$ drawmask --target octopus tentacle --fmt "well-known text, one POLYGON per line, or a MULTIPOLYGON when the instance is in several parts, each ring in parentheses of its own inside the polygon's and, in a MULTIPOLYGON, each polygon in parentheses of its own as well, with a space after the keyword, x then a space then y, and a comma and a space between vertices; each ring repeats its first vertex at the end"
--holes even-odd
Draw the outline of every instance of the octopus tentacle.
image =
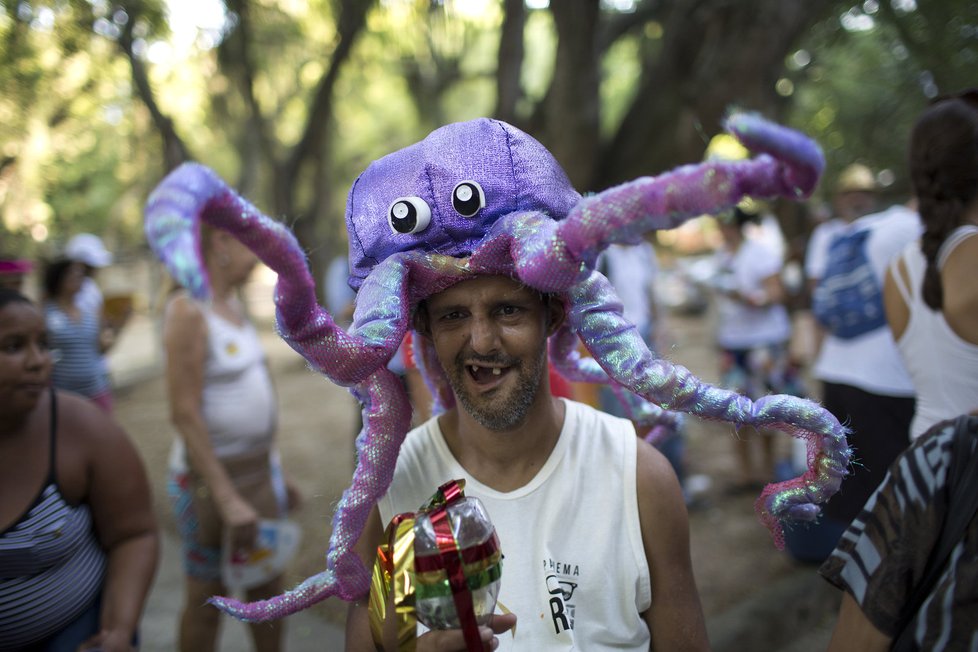
POLYGON ((762 153, 754 159, 739 161, 716 161, 683 166, 659 176, 639 178, 585 198, 579 202, 543 241, 531 246, 531 250, 545 252, 547 264, 531 265, 525 274, 520 263, 520 276, 525 282, 544 291, 562 291, 576 281, 582 262, 590 268, 601 251, 614 243, 634 243, 648 231, 673 228, 698 215, 713 214, 733 206, 744 197, 765 198, 786 197, 797 199, 807 196, 813 191, 824 164, 824 158, 819 147, 807 137, 753 115, 736 114, 728 119, 726 125, 735 136, 762 153))
MULTIPOLYGON (((244 620, 262 621, 283 617, 333 595, 352 601, 369 591, 369 574, 352 549, 372 508, 390 484, 399 447, 409 426, 411 410, 405 391, 397 379, 384 366, 397 349, 397 334, 385 338, 366 328, 365 335, 345 333, 316 302, 314 286, 304 255, 290 230, 267 217, 231 190, 211 169, 195 164, 185 164, 167 176, 150 196, 145 214, 146 233, 151 246, 177 279, 200 299, 209 296, 209 286, 200 251, 199 221, 224 229, 236 236, 279 275, 275 298, 279 331, 283 338, 319 371, 338 384, 355 385, 351 390, 363 404, 364 428, 357 440, 358 464, 351 486, 345 491, 336 511, 326 570, 277 598, 250 604, 215 597, 214 605, 244 620)), ((404 282, 403 275, 386 279, 395 284, 404 282)), ((406 324, 406 317, 392 322, 406 324)))
POLYGON ((253 251, 265 264, 278 273, 275 295, 277 325, 281 336, 318 371, 337 384, 348 386, 362 381, 388 361, 397 348, 389 342, 374 342, 349 335, 335 324, 328 312, 317 304, 314 284, 305 256, 293 234, 283 224, 266 216, 232 190, 210 169, 196 163, 187 163, 178 167, 163 179, 148 199, 145 214, 145 230, 150 246, 180 284, 198 298, 208 298, 210 289, 200 249, 199 224, 203 222, 230 232, 253 251))
POLYGON ((754 505, 761 519, 770 530, 779 549, 783 547, 782 519, 813 520, 818 513, 818 506, 837 491, 848 467, 851 455, 846 439, 846 430, 833 415, 813 402, 793 396, 777 395, 761 398, 755 402, 737 393, 702 382, 685 368, 655 357, 641 338, 616 309, 617 299, 610 284, 601 274, 594 272, 571 289, 569 320, 572 327, 578 331, 586 347, 612 379, 636 394, 669 410, 677 410, 708 419, 781 430, 806 441, 810 467, 803 475, 793 480, 767 486, 754 505))
POLYGON ((558 373, 569 381, 609 385, 625 411, 627 418, 642 425, 652 427, 645 440, 655 444, 680 431, 684 425, 681 413, 665 410, 660 407, 624 390, 618 383, 613 380, 594 358, 581 355, 577 348, 579 338, 569 323, 564 323, 549 340, 549 360, 558 373))
POLYGON ((358 463, 350 487, 345 490, 333 516, 333 528, 326 560, 326 569, 283 594, 267 600, 245 603, 227 597, 214 597, 210 602, 230 615, 248 622, 262 622, 284 617, 333 596, 350 602, 362 598, 369 592, 370 573, 353 549, 363 530, 373 507, 385 493, 391 482, 399 449, 410 426, 411 408, 406 392, 397 377, 384 367, 358 385, 353 391, 363 404, 364 427, 356 441, 358 463))
MULTIPOLYGON (((211 170, 192 164, 179 167, 161 183, 147 204, 146 227, 150 243, 178 279, 200 298, 207 297, 208 283, 201 256, 198 226, 201 221, 230 231, 279 274, 275 299, 280 335, 319 371, 338 384, 349 386, 364 405, 364 427, 357 439, 358 463, 354 478, 335 512, 326 570, 279 597, 249 605, 217 597, 213 603, 242 620, 259 621, 280 618, 333 595, 352 601, 369 591, 369 574, 351 548, 362 532, 369 512, 391 483, 399 448, 410 424, 411 409, 404 388, 385 367, 399 345, 418 301, 474 274, 512 275, 541 292, 559 292, 569 305, 568 324, 560 330, 552 348, 554 360, 568 377, 604 381, 635 394, 629 404, 646 410, 635 415, 665 419, 671 409, 725 421, 778 428, 808 441, 810 470, 799 479, 766 487, 755 506, 781 546, 779 518, 811 519, 818 513, 817 505, 837 490, 850 456, 843 427, 831 415, 808 401, 780 395, 754 401, 698 381, 688 370, 656 358, 621 313, 621 306, 606 279, 591 268, 598 253, 613 242, 630 243, 649 230, 673 227, 693 216, 730 207, 744 196, 800 198, 810 193, 825 163, 817 146, 805 137, 755 116, 738 115, 729 117, 725 127, 758 155, 754 160, 686 166, 658 177, 639 179, 585 199, 566 212, 577 196, 562 173, 553 175, 561 192, 545 201, 518 205, 513 213, 481 226, 476 239, 445 250, 419 240, 418 248, 407 252, 401 244, 369 257, 371 269, 360 288, 353 329, 346 334, 316 302, 313 282, 304 255, 290 232, 234 193, 211 170), (596 360, 584 361, 573 346, 576 331, 596 360), (431 251, 451 251, 452 257, 431 251)), ((442 405, 450 406, 452 398, 429 341, 419 338, 419 357, 442 405)), ((503 165, 512 164, 512 142, 520 143, 519 154, 543 161, 542 174, 556 165, 549 153, 539 153, 528 140, 507 138, 503 165)), ((368 192, 367 205, 389 206, 385 183, 379 199, 368 192)), ((364 211, 365 229, 378 211, 364 211)), ((352 229, 362 213, 350 212, 352 229)), ((403 156, 413 158, 418 152, 410 147, 403 156)), ((393 173, 382 166, 384 179, 393 173)), ((441 215, 449 225, 455 217, 441 215)))

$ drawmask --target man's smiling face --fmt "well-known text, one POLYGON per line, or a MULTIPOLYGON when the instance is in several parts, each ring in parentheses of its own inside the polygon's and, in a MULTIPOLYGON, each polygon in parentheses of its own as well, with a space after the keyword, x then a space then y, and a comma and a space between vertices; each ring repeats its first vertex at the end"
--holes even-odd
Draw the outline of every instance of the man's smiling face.
POLYGON ((461 282, 429 298, 426 303, 429 331, 438 357, 460 406, 485 428, 495 431, 509 431, 522 424, 544 386, 547 371, 546 342, 560 320, 559 311, 556 317, 549 313, 554 309, 539 293, 503 276, 485 276, 461 282))

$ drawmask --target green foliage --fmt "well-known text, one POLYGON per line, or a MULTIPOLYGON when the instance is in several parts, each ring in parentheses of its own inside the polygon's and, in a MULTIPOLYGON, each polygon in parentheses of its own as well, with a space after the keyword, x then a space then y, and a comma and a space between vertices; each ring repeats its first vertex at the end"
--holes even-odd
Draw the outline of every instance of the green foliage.
POLYGON ((117 58, 114 49, 99 32, 112 34, 127 17, 126 13, 103 2, 23 2, 0 13, 0 142, 3 148, 0 163, 0 217, 9 236, 23 241, 29 233, 36 242, 52 237, 54 246, 79 230, 107 233, 110 239, 132 239, 138 227, 136 214, 120 214, 121 200, 133 183, 145 188, 146 179, 125 173, 134 158, 128 146, 133 140, 145 141, 148 135, 138 122, 139 107, 131 100, 126 64, 117 58))
MULTIPOLYGON (((255 175, 249 195, 259 206, 272 207, 273 187, 292 150, 308 133, 315 95, 340 44, 342 0, 225 0, 227 21, 179 48, 179 34, 170 33, 165 0, 51 0, 0 4, 0 212, 7 242, 47 231, 55 244, 80 230, 97 231, 122 244, 140 244, 141 207, 146 195, 164 171, 159 121, 138 93, 133 70, 120 47, 130 27, 136 63, 145 68, 154 100, 190 154, 234 182, 255 175)), ((340 234, 346 188, 371 160, 414 141, 439 124, 489 114, 495 106, 497 52, 503 18, 502 0, 377 0, 339 73, 324 120, 329 134, 308 157, 318 165, 296 171, 295 213, 281 217, 297 220, 313 204, 330 221, 327 232, 340 234)), ((789 107, 790 123, 817 137, 828 158, 826 193, 837 171, 854 160, 892 173, 894 197, 907 193, 904 156, 906 133, 930 95, 973 84, 978 62, 978 3, 968 0, 868 0, 859 4, 839 2, 830 17, 812 27, 798 46, 802 53, 771 74, 789 107)), ((602 138, 610 139, 634 100, 637 82, 663 47, 682 14, 668 11, 670 4, 645 2, 603 4, 602 28, 637 11, 643 18, 610 43, 601 60, 600 113, 602 138)), ((554 75, 557 34, 549 9, 527 9, 518 116, 530 120, 547 94, 554 75)), ((651 100, 693 114, 690 98, 675 94, 651 100)), ((722 11, 722 3, 700 1, 697 12, 722 11)))
POLYGON ((849 7, 841 4, 837 14, 813 27, 799 54, 787 62, 796 89, 790 118, 793 124, 816 138, 824 148, 827 160, 826 182, 820 191, 828 195, 839 171, 852 162, 862 162, 878 172, 892 201, 906 201, 910 191, 906 167, 906 149, 913 122, 934 94, 956 90, 975 83, 974 72, 978 67, 978 4, 967 0, 948 0, 944 2, 922 2, 911 10, 907 2, 889 4, 887 0, 849 7))
POLYGON ((841 169, 853 162, 863 162, 876 171, 889 170, 898 178, 895 191, 906 191, 904 168, 906 137, 916 115, 926 101, 919 83, 920 70, 890 29, 880 25, 868 31, 846 32, 834 18, 816 27, 809 43, 812 61, 795 75, 795 95, 791 123, 814 137, 822 146, 827 158, 826 182, 821 189, 830 192, 833 180, 841 169))

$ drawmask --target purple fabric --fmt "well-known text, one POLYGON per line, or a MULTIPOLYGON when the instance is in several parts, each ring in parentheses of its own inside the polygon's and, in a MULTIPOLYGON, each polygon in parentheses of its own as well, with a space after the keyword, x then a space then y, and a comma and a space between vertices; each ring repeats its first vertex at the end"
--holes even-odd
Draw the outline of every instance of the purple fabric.
POLYGON ((553 219, 562 219, 581 198, 549 151, 529 135, 503 122, 484 118, 439 128, 417 143, 373 162, 353 184, 348 197, 346 216, 350 246, 351 287, 357 290, 376 264, 397 252, 422 251, 456 257, 469 256, 492 224, 504 215, 518 211, 542 212, 553 219), (433 218, 428 228, 415 235, 393 234, 388 222, 388 210, 396 198, 418 196, 430 206, 433 218), (461 181, 477 181, 484 190, 487 205, 474 219, 463 217, 452 207, 452 189, 461 181))

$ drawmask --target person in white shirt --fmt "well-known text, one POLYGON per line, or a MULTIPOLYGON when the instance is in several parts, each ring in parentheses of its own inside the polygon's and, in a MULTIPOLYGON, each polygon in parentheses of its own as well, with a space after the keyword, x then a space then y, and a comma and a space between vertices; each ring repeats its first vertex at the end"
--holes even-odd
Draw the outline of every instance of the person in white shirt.
POLYGON ((112 264, 114 257, 98 236, 88 233, 81 233, 72 237, 65 246, 64 255, 67 259, 84 265, 85 275, 80 289, 75 296, 74 302, 78 309, 98 316, 100 320, 100 338, 104 345, 103 353, 100 357, 100 371, 105 383, 111 384, 109 364, 105 354, 114 344, 121 330, 127 322, 131 313, 127 312, 109 317, 106 313, 104 296, 94 276, 97 271, 112 264))
MULTIPOLYGON (((438 484, 463 477, 467 495, 478 497, 489 509, 506 560, 498 601, 511 613, 499 614, 480 633, 486 644, 498 634, 498 650, 589 650, 708 649, 707 634, 690 562, 688 519, 678 482, 665 457, 635 435, 631 423, 549 394, 546 339, 564 322, 563 304, 504 276, 482 276, 457 283, 420 304, 415 329, 423 337, 430 338, 451 386, 457 405, 406 436, 390 489, 374 511, 356 547, 365 564, 372 565, 385 522, 395 513, 416 510, 438 484)), ((374 650, 366 604, 351 605, 347 623, 347 650, 374 650)), ((430 631, 417 638, 417 649, 465 650, 462 630, 430 631)))
MULTIPOLYGON (((825 536, 821 550, 814 556, 823 558, 829 554, 845 528, 858 514, 883 477, 890 464, 909 444, 909 428, 914 412, 914 388, 885 319, 882 290, 886 269, 892 259, 921 233, 920 217, 906 206, 895 205, 883 211, 861 216, 854 209, 834 226, 830 237, 810 242, 807 267, 813 285, 812 310, 820 331, 820 344, 812 372, 813 377, 822 382, 822 404, 852 431, 849 440, 857 461, 838 494, 826 504, 820 526, 825 536)), ((863 183, 874 183, 871 175, 863 183)))
MULTIPOLYGON (((716 341, 720 352, 721 385, 755 399, 770 393, 785 393, 789 384, 791 369, 789 365, 787 346, 791 330, 790 321, 784 303, 785 293, 781 280, 783 264, 780 254, 765 241, 746 236, 747 227, 758 222, 758 214, 752 210, 736 207, 719 219, 724 245, 717 255, 717 274, 714 285, 717 295, 716 341)), ((742 433, 734 440, 738 462, 738 479, 734 491, 755 491, 774 478, 774 443, 770 433, 762 432, 755 442, 748 433, 742 433), (760 444, 761 460, 754 460, 754 443, 760 444)))
POLYGON ((804 267, 809 286, 809 291, 813 291, 824 272, 828 251, 828 246, 834 236, 847 224, 863 216, 875 212, 877 205, 877 184, 872 172, 867 166, 857 163, 853 163, 844 169, 837 180, 832 205, 835 215, 817 225, 811 233, 806 250, 804 267))

